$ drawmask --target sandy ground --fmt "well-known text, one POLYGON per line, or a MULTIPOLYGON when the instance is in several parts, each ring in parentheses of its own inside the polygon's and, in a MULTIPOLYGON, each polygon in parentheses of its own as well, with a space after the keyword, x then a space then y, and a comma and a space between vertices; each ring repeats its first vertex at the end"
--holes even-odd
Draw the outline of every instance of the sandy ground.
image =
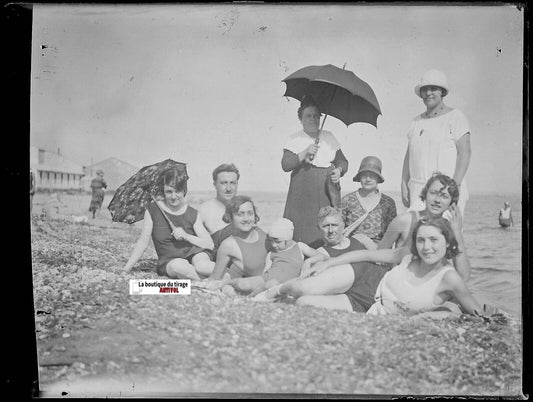
MULTIPOLYGON (((398 317, 373 317, 347 312, 322 310, 285 303, 256 303, 245 297, 194 291, 191 295, 129 296, 128 279, 159 278, 155 272, 155 253, 152 246, 130 274, 121 271, 140 232, 139 223, 132 226, 111 222, 107 211, 87 223, 75 223, 71 216, 88 215, 89 195, 62 195, 58 215, 43 218, 40 213, 49 195, 37 194, 34 203, 32 222, 32 250, 36 331, 41 396, 191 396, 280 394, 351 395, 520 395, 522 374, 521 323, 511 317, 507 324, 489 323, 464 319, 432 320, 417 320, 398 317)), ((261 211, 269 209, 258 201, 261 211)))

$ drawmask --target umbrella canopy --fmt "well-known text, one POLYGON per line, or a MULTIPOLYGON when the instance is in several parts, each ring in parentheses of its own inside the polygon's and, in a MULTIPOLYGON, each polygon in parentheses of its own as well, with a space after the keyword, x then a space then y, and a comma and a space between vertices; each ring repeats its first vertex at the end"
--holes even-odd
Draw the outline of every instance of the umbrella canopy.
POLYGON ((145 211, 148 205, 160 192, 159 187, 160 181, 163 175, 169 170, 174 169, 184 174, 184 178, 188 180, 188 177, 185 164, 168 159, 167 160, 151 165, 142 168, 118 188, 108 207, 111 213, 112 220, 116 222, 123 222, 132 224, 143 219, 145 211))
POLYGON ((377 126, 377 116, 381 114, 379 103, 371 87, 365 82, 356 76, 353 72, 329 64, 322 66, 311 66, 305 67, 293 73, 283 80, 287 86, 284 96, 289 96, 301 101, 307 95, 312 96, 319 106, 322 113, 335 117, 344 122, 347 126, 355 122, 365 122, 377 126))

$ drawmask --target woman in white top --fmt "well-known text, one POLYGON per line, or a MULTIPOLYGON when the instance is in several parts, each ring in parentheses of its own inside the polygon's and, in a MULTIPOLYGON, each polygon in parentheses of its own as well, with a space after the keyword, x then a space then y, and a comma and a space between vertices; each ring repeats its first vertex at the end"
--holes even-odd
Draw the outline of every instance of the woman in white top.
POLYGON ((446 302, 453 298, 459 303, 464 311, 470 314, 477 314, 484 311, 466 287, 464 281, 449 261, 459 252, 457 242, 449 223, 444 218, 440 217, 430 220, 423 220, 418 223, 412 234, 411 253, 405 256, 401 263, 385 274, 377 288, 376 301, 370 308, 366 314, 395 314, 409 316, 441 310, 446 310, 446 302))
POLYGON ((443 99, 450 91, 446 76, 438 70, 430 70, 424 74, 419 85, 415 86, 415 92, 423 101, 426 106, 426 111, 414 118, 408 133, 409 145, 404 159, 401 188, 403 204, 411 210, 421 210, 425 207, 419 196, 422 188, 435 171, 439 171, 453 178, 459 186, 460 192, 458 206, 463 216, 466 203, 469 197, 466 182, 464 178, 468 168, 471 156, 470 131, 467 119, 463 113, 444 104, 443 99))
POLYGON ((304 129, 290 136, 284 148, 281 164, 284 172, 291 172, 291 178, 283 217, 292 221, 294 225, 294 241, 310 244, 314 249, 320 245, 320 232, 316 223, 316 217, 320 208, 329 205, 337 207, 340 203, 340 192, 337 187, 341 176, 345 174, 348 169, 348 162, 342 152, 338 142, 332 133, 319 129, 321 113, 318 106, 312 98, 307 97, 302 102, 298 112, 298 116, 304 129))

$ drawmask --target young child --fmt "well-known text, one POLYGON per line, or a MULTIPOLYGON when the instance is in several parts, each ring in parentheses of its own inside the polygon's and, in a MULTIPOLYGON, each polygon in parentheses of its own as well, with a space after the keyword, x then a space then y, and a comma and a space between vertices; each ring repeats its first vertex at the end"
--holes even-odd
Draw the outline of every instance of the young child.
POLYGON ((267 239, 270 243, 272 251, 269 252, 266 257, 265 269, 262 276, 257 276, 245 278, 238 278, 229 280, 226 284, 231 286, 240 292, 254 296, 272 287, 296 278, 300 275, 301 269, 305 258, 312 257, 316 257, 321 259, 326 259, 327 257, 302 242, 294 242, 293 237, 294 227, 292 222, 285 218, 280 218, 273 223, 267 234, 267 239))

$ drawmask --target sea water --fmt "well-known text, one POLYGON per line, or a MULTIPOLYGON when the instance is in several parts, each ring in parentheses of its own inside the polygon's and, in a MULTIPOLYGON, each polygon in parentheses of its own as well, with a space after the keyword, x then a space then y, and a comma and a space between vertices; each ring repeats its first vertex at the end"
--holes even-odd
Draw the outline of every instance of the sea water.
POLYGON ((514 315, 521 316, 522 242, 522 208, 520 195, 510 195, 490 194, 488 195, 472 195, 467 204, 464 222, 464 233, 465 241, 472 268, 472 274, 467 286, 480 302, 485 301, 514 315), (509 201, 511 204, 514 226, 508 229, 500 228, 498 221, 498 214, 505 201, 509 201))

